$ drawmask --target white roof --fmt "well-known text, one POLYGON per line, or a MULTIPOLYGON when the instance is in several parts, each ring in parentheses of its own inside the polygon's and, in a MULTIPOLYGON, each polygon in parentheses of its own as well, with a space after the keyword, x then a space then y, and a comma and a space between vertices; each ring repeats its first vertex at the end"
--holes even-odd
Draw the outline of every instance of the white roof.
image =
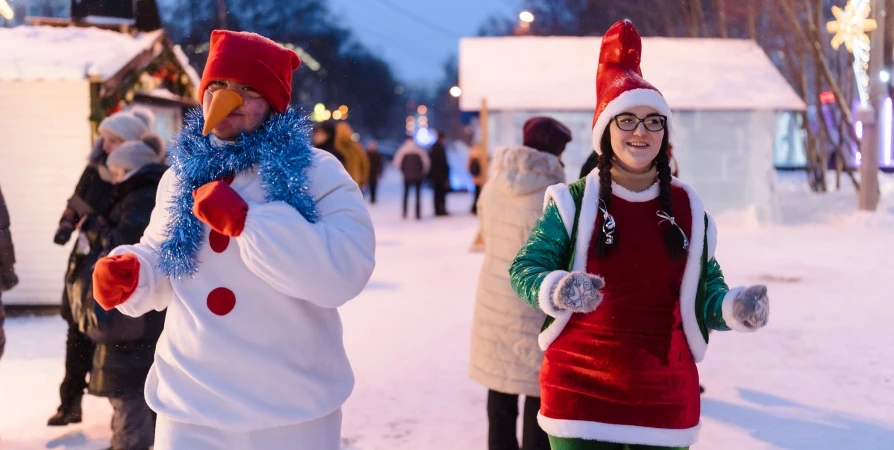
MULTIPOLYGON (((460 107, 466 111, 479 110, 482 97, 487 99, 489 110, 593 110, 595 106, 595 82, 601 37, 499 37, 495 38, 467 38, 460 41, 460 85, 462 92, 460 107)), ((759 46, 751 40, 692 38, 643 38, 642 72, 645 78, 662 92, 673 110, 803 110, 807 107, 759 46)))
POLYGON ((180 45, 175 45, 173 48, 173 52, 175 56, 179 62, 185 72, 190 79, 193 85, 197 89, 199 88, 201 79, 196 70, 191 65, 187 56, 183 51, 180 45))
POLYGON ((93 28, 37 26, 20 26, 13 28, 0 28, 0 81, 75 80, 85 79, 90 75, 100 76, 103 81, 110 78, 135 57, 155 43, 164 31, 159 30, 132 36, 123 33, 93 28))

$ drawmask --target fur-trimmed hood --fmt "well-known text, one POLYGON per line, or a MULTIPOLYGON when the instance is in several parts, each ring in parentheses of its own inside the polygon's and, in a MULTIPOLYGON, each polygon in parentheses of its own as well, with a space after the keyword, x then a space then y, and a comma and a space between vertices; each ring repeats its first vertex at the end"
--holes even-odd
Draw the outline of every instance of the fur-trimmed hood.
POLYGON ((554 155, 523 146, 513 146, 498 149, 493 156, 491 164, 492 175, 488 182, 501 192, 516 196, 527 195, 555 184, 565 182, 565 176, 564 169, 559 159, 554 155))

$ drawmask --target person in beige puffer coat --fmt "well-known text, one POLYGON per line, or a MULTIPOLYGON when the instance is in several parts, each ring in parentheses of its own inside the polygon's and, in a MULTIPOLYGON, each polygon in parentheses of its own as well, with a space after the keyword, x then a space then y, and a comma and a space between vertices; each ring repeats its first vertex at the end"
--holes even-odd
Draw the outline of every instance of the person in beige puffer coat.
POLYGON ((516 436, 516 423, 518 415, 518 395, 525 395, 522 450, 549 449, 548 437, 539 427, 536 417, 540 407, 539 375, 543 354, 538 345, 538 335, 546 315, 522 302, 511 287, 508 270, 511 262, 526 242, 531 231, 542 212, 544 195, 548 187, 565 181, 564 169, 559 158, 572 136, 567 127, 552 118, 536 117, 525 123, 524 130, 524 146, 498 149, 491 162, 491 177, 483 189, 478 204, 478 215, 485 246, 485 259, 479 276, 473 325, 470 370, 471 377, 488 389, 489 450, 519 448, 516 436))

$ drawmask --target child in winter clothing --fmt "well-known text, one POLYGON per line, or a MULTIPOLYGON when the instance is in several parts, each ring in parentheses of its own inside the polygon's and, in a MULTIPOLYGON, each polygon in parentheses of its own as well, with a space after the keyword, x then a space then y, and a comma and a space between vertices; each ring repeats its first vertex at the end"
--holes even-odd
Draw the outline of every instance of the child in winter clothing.
POLYGON ((120 145, 113 153, 109 155, 106 163, 112 176, 113 183, 120 184, 128 179, 141 169, 152 164, 161 164, 163 161, 163 144, 157 136, 153 135, 147 135, 142 140, 136 141, 127 141, 120 145))
POLYGON ((8 209, 1 190, 0 193, 0 360, 4 352, 6 340, 4 329, 5 313, 2 302, 2 293, 6 291, 10 290, 18 284, 18 278, 14 270, 15 258, 15 254, 10 231, 10 219, 8 209))
POLYGON ((479 277, 472 333, 470 376, 488 389, 487 408, 489 423, 488 441, 490 450, 519 449, 516 436, 519 394, 525 396, 521 450, 543 450, 549 448, 548 438, 537 423, 537 413, 540 408, 540 390, 539 377, 543 354, 537 344, 537 335, 545 319, 542 312, 520 302, 507 277, 511 261, 525 243, 542 210, 544 194, 548 186, 565 181, 565 176, 560 157, 571 137, 570 130, 558 121, 544 117, 534 117, 525 124, 523 146, 497 149, 493 159, 493 175, 483 189, 479 201, 478 217, 485 246, 485 257, 479 277))
MULTIPOLYGON (((147 449, 154 443, 155 419, 144 398, 144 385, 153 361, 157 342, 164 326, 165 311, 152 311, 138 318, 127 317, 117 310, 107 311, 94 307, 95 316, 86 332, 97 344, 93 360, 88 393, 109 398, 113 408, 111 450, 147 449)), ((164 153, 162 141, 153 135, 138 141, 125 141, 108 156, 107 163, 115 185, 115 200, 106 219, 98 225, 100 240, 90 245, 102 247, 104 255, 117 246, 137 244, 149 223, 154 208, 159 183, 166 169, 160 162, 164 153)))
POLYGON ((61 316, 68 324, 65 359, 65 374, 60 387, 60 405, 55 413, 48 421, 49 426, 60 426, 81 422, 81 399, 87 386, 86 377, 90 371, 95 348, 94 342, 84 334, 85 325, 92 312, 93 300, 89 293, 93 267, 99 256, 99 249, 90 250, 90 241, 97 238, 94 230, 89 233, 85 230, 98 220, 105 220, 115 197, 111 174, 106 164, 107 157, 125 141, 138 140, 145 136, 152 128, 154 121, 151 111, 144 108, 133 108, 129 111, 121 111, 107 117, 101 122, 98 130, 100 135, 89 156, 88 162, 62 215, 54 239, 55 244, 66 245, 75 230, 80 230, 76 235, 77 241, 70 255, 65 276, 65 286, 62 297, 61 316))
POLYGON ((166 321, 145 386, 146 403, 158 414, 155 450, 256 449, 297 449, 334 450, 340 449, 341 407, 353 389, 353 374, 345 352, 338 308, 361 292, 374 269, 375 235, 360 189, 333 155, 310 147, 308 119, 289 107, 293 73, 301 64, 295 52, 257 34, 216 30, 211 35, 209 55, 200 86, 202 112, 192 111, 169 153, 170 169, 162 177, 148 227, 137 244, 119 246, 97 263, 93 278, 97 301, 106 310, 116 309, 132 318, 167 308, 166 321))
POLYGON ((769 306, 766 286, 729 289, 715 258, 716 228, 695 190, 671 176, 666 149, 674 129, 671 110, 658 90, 642 78, 640 67, 641 39, 630 21, 623 21, 612 26, 603 38, 597 77, 597 104, 593 129, 593 146, 599 157, 598 169, 574 184, 553 186, 547 190, 547 205, 531 236, 510 267, 511 283, 520 297, 550 316, 539 338, 544 354, 541 381, 540 425, 550 436, 552 449, 570 450, 638 448, 686 448, 696 442, 700 426, 700 399, 696 362, 702 360, 708 345, 708 329, 752 331, 767 325, 769 306))

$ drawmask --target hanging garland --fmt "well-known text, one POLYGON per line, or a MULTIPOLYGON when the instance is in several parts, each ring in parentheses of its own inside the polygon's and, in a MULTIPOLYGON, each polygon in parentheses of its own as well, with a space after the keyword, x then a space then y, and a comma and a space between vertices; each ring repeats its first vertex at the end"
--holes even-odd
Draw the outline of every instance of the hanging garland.
POLYGON ((166 47, 159 55, 143 68, 127 73, 115 92, 108 93, 100 98, 98 93, 94 95, 91 104, 91 112, 90 119, 96 128, 104 118, 121 110, 124 106, 132 101, 136 90, 162 88, 167 90, 178 96, 188 98, 194 98, 193 93, 197 87, 192 86, 190 78, 180 66, 179 62, 172 50, 166 47))

